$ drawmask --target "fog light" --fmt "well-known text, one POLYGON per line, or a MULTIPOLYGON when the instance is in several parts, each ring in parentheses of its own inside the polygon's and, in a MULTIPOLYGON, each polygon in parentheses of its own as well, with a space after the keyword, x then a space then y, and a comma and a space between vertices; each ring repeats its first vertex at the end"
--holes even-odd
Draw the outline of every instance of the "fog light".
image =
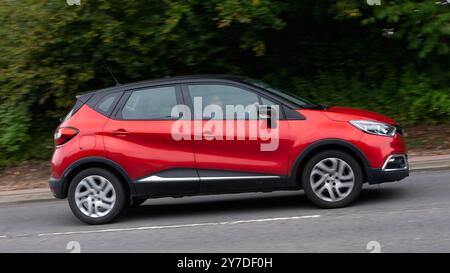
POLYGON ((409 168, 408 167, 407 159, 405 155, 391 155, 386 161, 382 169, 385 171, 401 170, 409 168))

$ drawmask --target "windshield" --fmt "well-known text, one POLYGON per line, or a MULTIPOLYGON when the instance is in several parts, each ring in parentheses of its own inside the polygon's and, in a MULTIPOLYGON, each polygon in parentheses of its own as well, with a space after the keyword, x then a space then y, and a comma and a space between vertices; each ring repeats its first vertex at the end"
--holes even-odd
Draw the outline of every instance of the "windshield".
POLYGON ((248 78, 247 77, 244 81, 253 85, 260 88, 264 89, 297 105, 303 108, 321 108, 323 107, 319 104, 314 103, 306 99, 300 97, 288 91, 283 90, 276 88, 273 87, 266 83, 256 80, 248 78))

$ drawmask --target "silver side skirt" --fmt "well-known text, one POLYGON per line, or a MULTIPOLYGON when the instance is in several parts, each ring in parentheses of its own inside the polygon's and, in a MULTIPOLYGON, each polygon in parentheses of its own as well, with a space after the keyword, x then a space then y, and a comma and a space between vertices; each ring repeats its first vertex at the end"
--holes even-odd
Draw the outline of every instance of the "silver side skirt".
POLYGON ((281 178, 281 176, 234 176, 212 177, 200 177, 202 178, 196 177, 169 177, 171 178, 162 177, 155 175, 151 175, 153 176, 146 177, 139 180, 139 182, 154 182, 175 181, 203 181, 224 180, 228 180, 249 179, 274 179, 281 178))

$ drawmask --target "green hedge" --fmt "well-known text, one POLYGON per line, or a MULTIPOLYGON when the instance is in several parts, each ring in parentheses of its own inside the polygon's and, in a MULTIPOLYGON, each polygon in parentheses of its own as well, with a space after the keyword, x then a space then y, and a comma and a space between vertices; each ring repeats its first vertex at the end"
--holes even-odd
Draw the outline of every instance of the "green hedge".
POLYGON ((76 93, 112 85, 112 81, 102 63, 106 60, 120 81, 125 82, 175 75, 206 73, 227 73, 251 76, 291 90, 301 95, 325 104, 350 106, 374 110, 393 117, 404 124, 447 122, 450 116, 450 76, 449 61, 450 5, 439 5, 434 1, 382 1, 382 6, 368 6, 365 1, 269 0, 222 0, 82 1, 80 6, 68 6, 65 1, 24 0, 20 1, 4 0, 0 9, 0 165, 30 158, 49 158, 52 147, 52 135, 58 120, 72 105, 76 93), (383 37, 384 29, 394 29, 394 35, 383 37))

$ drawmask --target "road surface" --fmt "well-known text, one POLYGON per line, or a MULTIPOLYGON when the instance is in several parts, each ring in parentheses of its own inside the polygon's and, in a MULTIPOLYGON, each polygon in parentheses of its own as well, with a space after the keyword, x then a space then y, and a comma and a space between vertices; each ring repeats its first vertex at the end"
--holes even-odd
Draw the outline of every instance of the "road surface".
POLYGON ((401 182, 365 187, 359 200, 351 206, 343 209, 325 210, 314 207, 301 192, 256 193, 179 198, 168 198, 149 200, 142 206, 128 211, 115 223, 101 226, 89 226, 78 221, 72 214, 66 200, 0 205, 0 252, 69 252, 74 249, 83 252, 368 252, 375 249, 384 252, 450 252, 450 171, 433 172, 415 173, 401 182))

